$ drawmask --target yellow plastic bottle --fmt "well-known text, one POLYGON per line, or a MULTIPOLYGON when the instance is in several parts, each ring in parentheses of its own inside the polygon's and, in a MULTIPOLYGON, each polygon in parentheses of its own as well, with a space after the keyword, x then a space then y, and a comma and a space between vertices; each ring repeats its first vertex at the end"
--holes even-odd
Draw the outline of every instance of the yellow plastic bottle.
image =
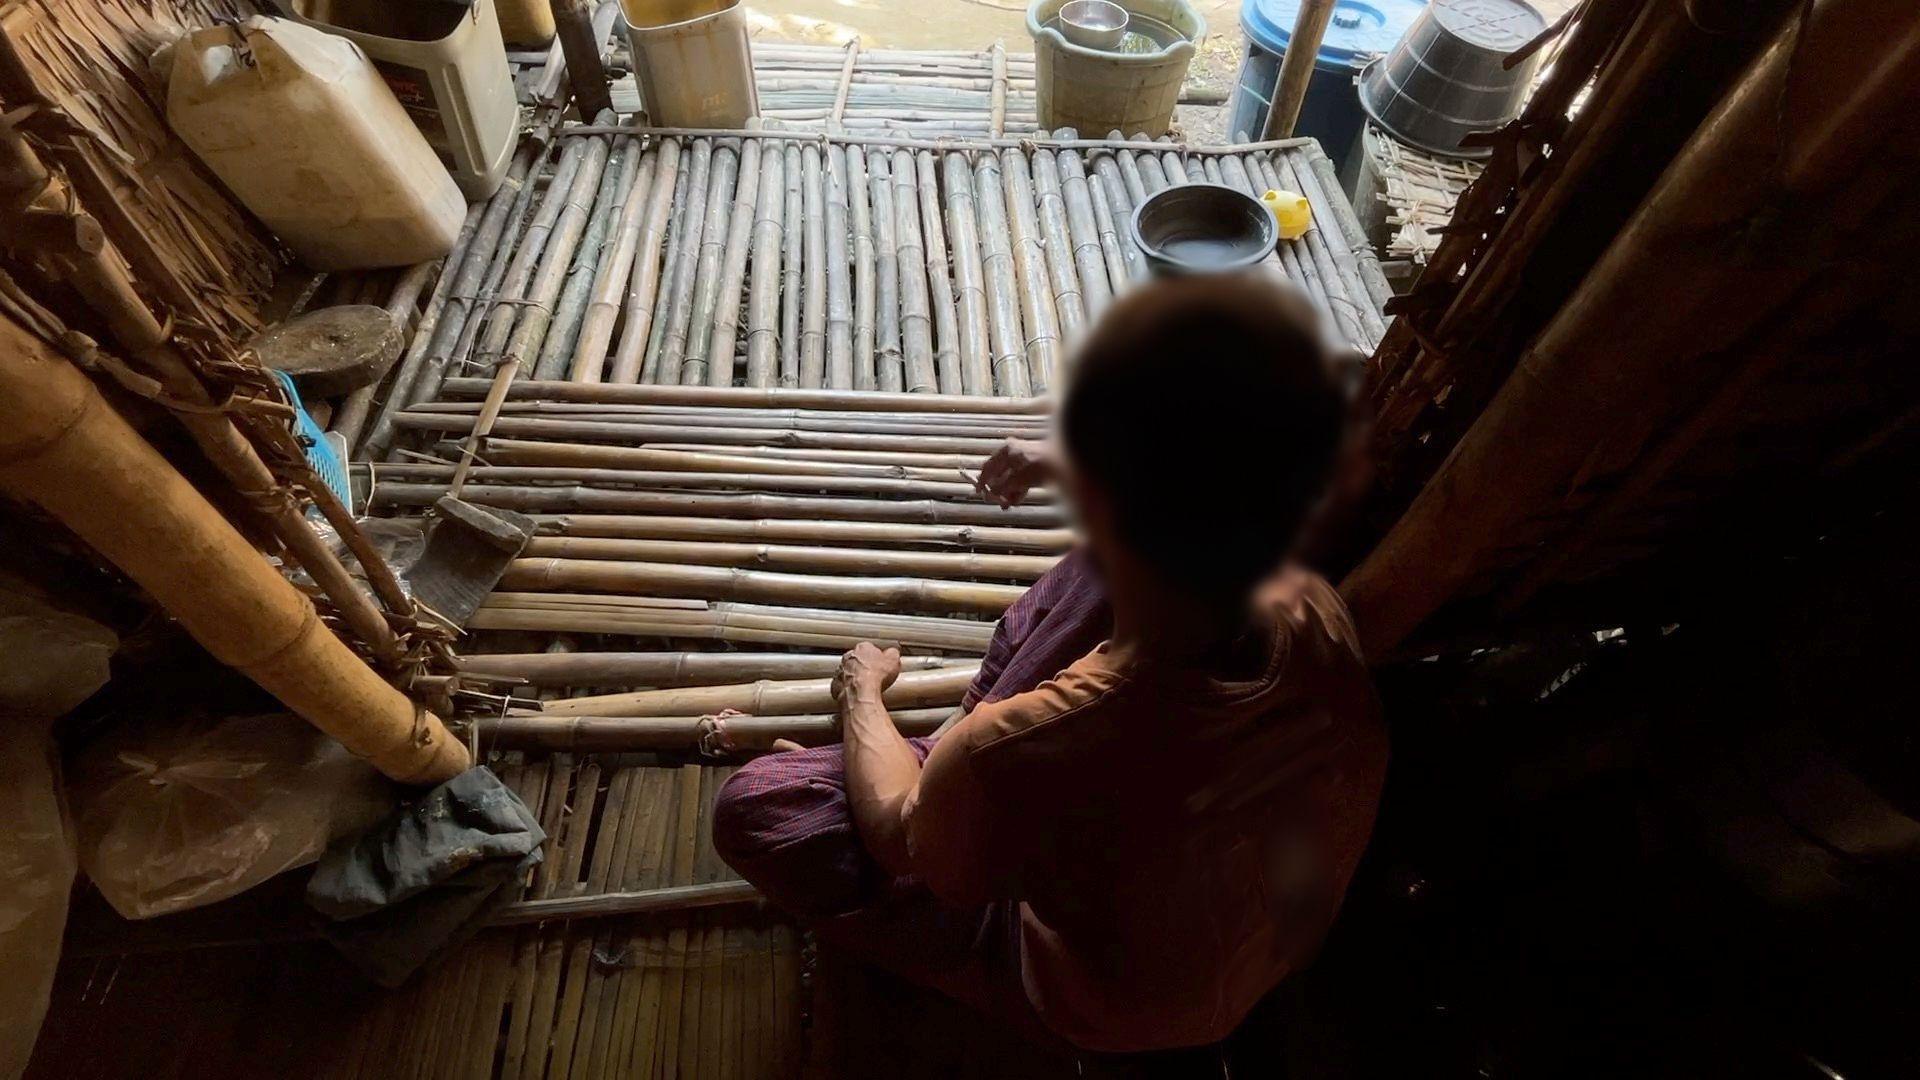
POLYGON ((1292 191, 1268 190, 1262 197, 1262 201, 1275 216, 1283 240, 1296 240, 1311 227, 1312 219, 1310 204, 1306 198, 1292 191))

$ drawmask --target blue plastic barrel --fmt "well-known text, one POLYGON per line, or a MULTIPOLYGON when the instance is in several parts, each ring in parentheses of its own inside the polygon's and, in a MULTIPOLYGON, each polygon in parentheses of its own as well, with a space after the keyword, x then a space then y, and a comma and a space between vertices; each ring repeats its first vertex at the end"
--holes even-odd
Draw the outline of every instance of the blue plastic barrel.
MULTIPOLYGON (((1353 80, 1373 57, 1388 53, 1426 5, 1426 0, 1338 0, 1317 57, 1294 134, 1316 138, 1334 163, 1344 161, 1365 119, 1353 80)), ((1228 137, 1243 133, 1257 140, 1266 120, 1271 94, 1299 12, 1300 0, 1243 0, 1240 22, 1246 37, 1246 51, 1229 107, 1228 137)))

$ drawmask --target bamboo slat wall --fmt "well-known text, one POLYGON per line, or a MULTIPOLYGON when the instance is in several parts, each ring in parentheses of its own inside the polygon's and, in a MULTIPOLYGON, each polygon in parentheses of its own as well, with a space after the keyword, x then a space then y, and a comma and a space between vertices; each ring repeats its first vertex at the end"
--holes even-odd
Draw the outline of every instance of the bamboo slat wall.
POLYGON ((242 343, 260 328, 259 312, 281 260, 273 237, 235 203, 169 130, 164 118, 164 90, 148 65, 153 51, 187 30, 255 12, 247 0, 176 0, 167 4, 133 0, 16 0, 0 5, 0 112, 32 104, 41 106, 18 122, 44 139, 72 177, 83 202, 131 264, 149 302, 159 311, 215 332, 228 346, 242 343))
POLYGON ((1364 351, 1380 340, 1388 288, 1323 155, 1309 142, 1240 150, 1074 137, 1064 129, 1055 141, 837 134, 804 137, 771 128, 729 133, 637 132, 602 125, 561 131, 555 151, 522 153, 526 184, 505 186, 483 212, 474 241, 442 270, 453 295, 423 348, 422 374, 384 410, 361 457, 386 453, 400 409, 437 400, 447 375, 492 376, 514 360, 511 378, 598 383, 912 392, 1027 397, 1055 386, 1075 339, 1113 296, 1147 276, 1127 230, 1133 208, 1143 197, 1168 185, 1218 181, 1255 194, 1274 187, 1299 190, 1312 200, 1317 228, 1282 247, 1268 267, 1306 290, 1336 335, 1364 351), (562 281, 572 281, 593 300, 555 303, 562 281))

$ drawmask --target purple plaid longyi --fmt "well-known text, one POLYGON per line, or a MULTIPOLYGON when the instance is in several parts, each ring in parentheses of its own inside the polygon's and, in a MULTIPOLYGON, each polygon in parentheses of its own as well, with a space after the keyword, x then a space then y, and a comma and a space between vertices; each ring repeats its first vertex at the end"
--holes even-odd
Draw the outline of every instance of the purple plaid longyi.
MULTIPOLYGON (((944 975, 986 955, 1002 957, 1002 931, 1013 927, 999 909, 948 910, 909 878, 894 878, 876 864, 856 835, 847 794, 847 766, 839 745, 760 756, 732 774, 714 808, 714 846, 725 861, 777 905, 827 933, 839 916, 858 923, 858 932, 832 935, 885 967, 938 984, 944 975)), ((1031 691, 1106 640, 1114 622, 1103 583, 1085 553, 1074 549, 1005 612, 963 704, 967 708, 1031 691)), ((924 762, 934 740, 918 738, 907 741, 924 762)))

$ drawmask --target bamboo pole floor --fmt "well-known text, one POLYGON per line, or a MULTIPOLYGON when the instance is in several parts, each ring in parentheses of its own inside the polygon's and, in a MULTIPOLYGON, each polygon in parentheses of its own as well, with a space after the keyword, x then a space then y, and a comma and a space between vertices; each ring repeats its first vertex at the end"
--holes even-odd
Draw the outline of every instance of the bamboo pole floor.
MULTIPOLYGON (((327 946, 308 941, 70 958, 61 971, 31 1076, 292 1076, 477 1080, 518 1077, 792 1078, 799 1073, 802 1045, 801 945, 796 928, 757 905, 657 916, 605 917, 485 930, 395 991, 382 991, 359 980, 327 946)), ((707 825, 715 792, 731 770, 723 766, 656 767, 618 758, 564 757, 495 761, 496 771, 537 811, 551 838, 527 898, 573 896, 725 880, 733 876, 714 854, 707 825)))
POLYGON ((470 215, 468 236, 444 267, 356 456, 379 459, 390 452, 398 410, 441 400, 447 379, 870 391, 1019 398, 1048 395, 1071 367, 1073 346, 1115 297, 1147 280, 1147 262, 1130 237, 1132 210, 1146 197, 1172 185, 1217 183, 1256 195, 1275 188, 1301 192, 1311 201, 1316 225, 1298 240, 1283 241, 1261 269, 1306 291, 1335 339, 1369 352, 1384 332, 1389 287, 1326 158, 1310 140, 1204 148, 1165 141, 1077 138, 1065 128, 1053 138, 926 137, 904 130, 801 133, 763 126, 737 132, 626 128, 602 123, 563 127, 545 141, 528 139, 506 186, 470 215))

